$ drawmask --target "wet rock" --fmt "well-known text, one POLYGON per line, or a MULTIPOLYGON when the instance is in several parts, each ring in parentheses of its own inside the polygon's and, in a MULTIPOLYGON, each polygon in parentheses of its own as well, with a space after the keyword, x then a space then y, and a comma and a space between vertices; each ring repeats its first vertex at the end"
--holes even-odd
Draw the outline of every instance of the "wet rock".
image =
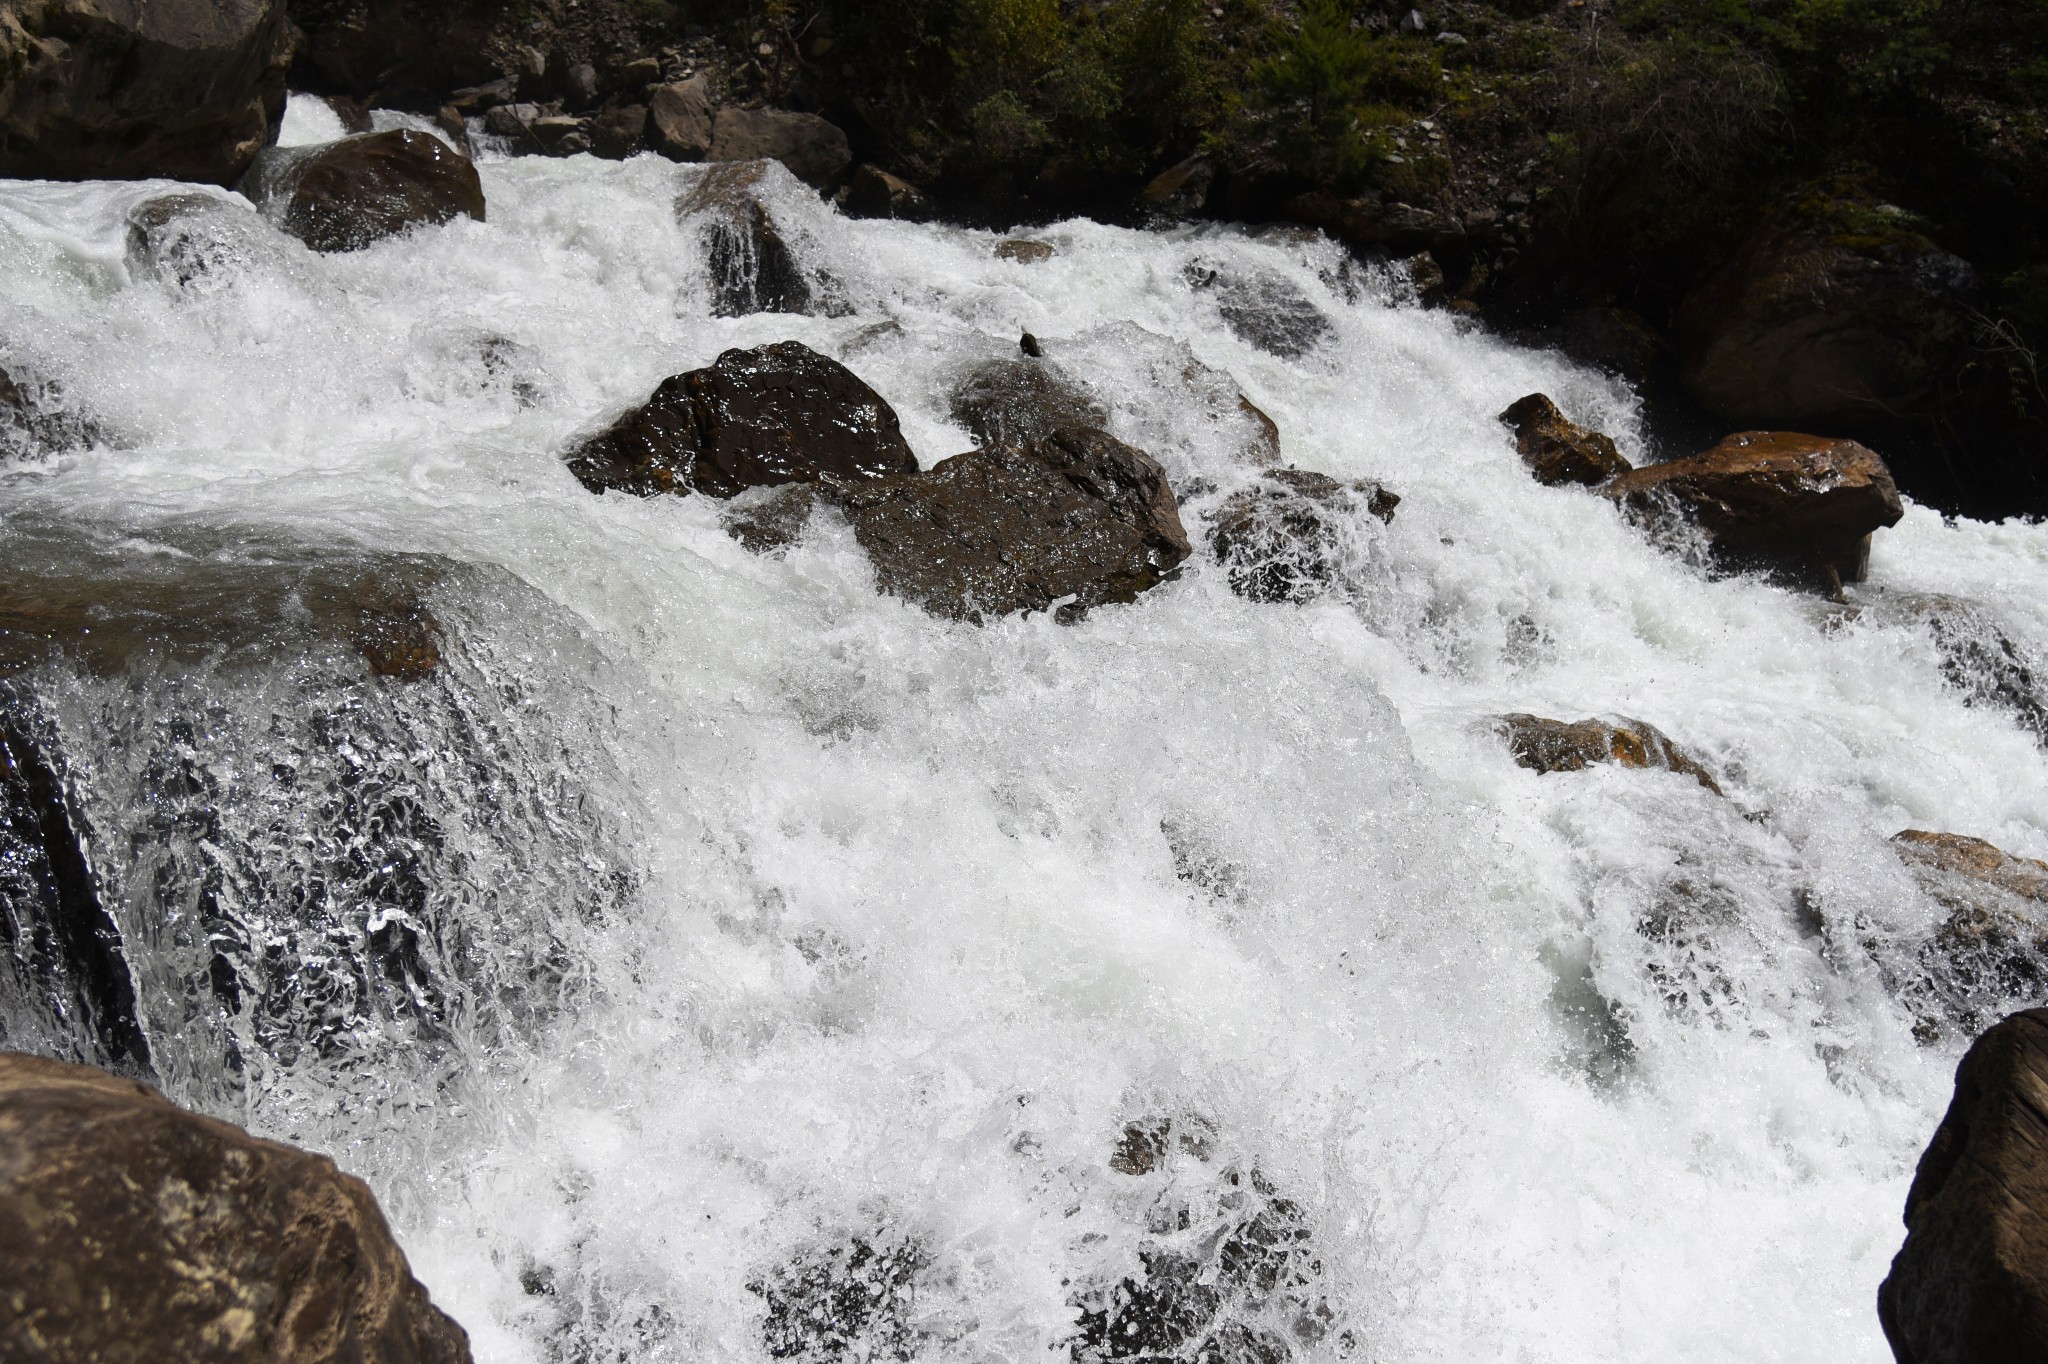
POLYGON ((1507 741, 1517 764, 1539 773, 1578 771, 1594 764, 1613 762, 1629 768, 1671 771, 1690 776, 1716 795, 1722 792, 1712 775, 1655 727, 1640 721, 1623 718, 1613 722, 1592 719, 1576 722, 1566 722, 1520 713, 1499 716, 1495 728, 1507 741))
POLYGON ((644 132, 648 125, 649 112, 647 107, 639 104, 626 104, 605 110, 587 121, 585 132, 593 153, 606 159, 623 161, 644 148, 644 132))
POLYGON ((2048 1358, 2048 1154, 2048 1011, 2036 1009, 2010 1016, 1979 1037, 1958 1066, 1952 1103, 1920 1161, 1903 1210, 1908 1233, 1878 1294, 1879 1318, 1901 1364, 2012 1364, 2048 1358))
POLYGON ((462 215, 484 221, 485 203, 478 172, 469 160, 430 134, 404 129, 349 137, 312 147, 267 149, 238 187, 271 221, 318 252, 356 251, 417 226, 444 224, 462 215))
POLYGON ((35 721, 31 704, 0 687, 0 952, 0 1046, 11 1050, 72 1053, 74 1059, 150 1075, 150 1052, 137 1015, 134 981, 118 929, 104 907, 50 737, 35 721))
POLYGON ((1767 567, 1795 577, 1837 584, 1863 580, 1871 532, 1895 524, 1904 514, 1892 477, 1880 456, 1856 442, 1788 433, 1748 432, 1733 435, 1700 455, 1634 470, 1611 479, 1602 491, 1652 523, 1677 513, 1703 529, 1718 557, 1738 565, 1767 567))
POLYGON ((1139 202, 1151 211, 1182 217, 1198 214, 1206 207, 1209 193, 1216 176, 1215 167, 1206 156, 1195 155, 1154 176, 1141 193, 1139 202))
POLYGON ((779 161, 801 180, 815 188, 823 189, 837 179, 853 161, 844 131, 817 115, 770 109, 740 109, 730 107, 719 109, 714 118, 709 159, 722 162, 779 161))
POLYGON ((106 438, 98 423, 73 400, 63 386, 22 366, 12 372, 0 367, 0 458, 36 458, 53 452, 97 443, 106 438))
POLYGON ((1051 258, 1057 253, 1051 244, 1031 239, 1007 239, 997 244, 995 254, 998 258, 1022 264, 1034 264, 1051 258))
POLYGON ((147 1086, 88 1068, 39 1058, 0 1054, 0 1146, 9 1156, 0 1176, 0 1279, 10 1285, 7 1324, 0 1328, 0 1354, 62 1363, 149 1358, 301 1364, 463 1364, 471 1357, 463 1328, 436 1308, 411 1272, 368 1188, 324 1157, 252 1137, 237 1127, 179 1109, 147 1086))
POLYGON ((916 460, 902 436, 893 409, 850 370, 792 340, 749 350, 727 350, 712 366, 667 378, 644 404, 580 447, 570 458, 571 471, 592 491, 615 489, 642 495, 696 491, 726 499, 748 488, 815 481, 828 476, 854 481, 916 471, 916 460))
POLYGON ((1401 498, 1369 479, 1346 483, 1318 473, 1291 468, 1270 470, 1257 484, 1233 494, 1214 514, 1209 540, 1234 593, 1251 601, 1304 603, 1324 595, 1337 586, 1348 540, 1364 515, 1389 523, 1401 498))
POLYGON ((0 6, 0 71, 5 73, 5 101, 0 103, 0 177, 68 180, 161 177, 226 185, 235 182, 273 136, 283 113, 291 39, 284 0, 218 0, 214 3, 107 4, 97 0, 52 0, 0 6))
POLYGON ((1914 216, 1880 201, 1850 180, 1837 177, 1809 184, 1777 205, 1740 253, 1687 299, 1679 312, 1683 383, 1704 406, 1733 422, 1767 425, 1880 418, 1920 407, 1961 359, 1974 329, 1972 306, 1980 287, 1970 266, 1928 240, 1914 216))
POLYGON ((1440 303, 1445 297, 1446 279, 1442 266, 1433 255, 1423 251, 1403 262, 1419 299, 1425 303, 1431 304, 1440 303))
POLYGON ((761 1338, 771 1358, 833 1364, 843 1360, 893 1360, 905 1364, 919 1356, 927 1342, 913 1317, 918 1288, 932 1261, 921 1241, 885 1232, 878 1236, 853 1236, 842 1243, 804 1248, 773 1271, 751 1280, 746 1287, 766 1304, 761 1338))
POLYGON ((979 444, 1023 443, 1042 438, 1059 429, 1072 426, 1103 427, 1107 412, 1060 368, 1039 358, 992 361, 977 367, 953 393, 950 404, 952 418, 968 429, 979 444))
POLYGON ((653 149, 672 159, 683 161, 703 161, 711 154, 714 111, 707 77, 700 75, 685 81, 659 85, 650 92, 648 107, 648 140, 653 149))
POLYGON ((706 247, 712 279, 714 316, 743 316, 761 312, 807 313, 815 307, 816 292, 760 195, 761 182, 768 173, 768 162, 756 161, 713 166, 678 199, 677 214, 683 222, 697 221, 706 247))
POLYGON ((1944 679, 1962 695, 1966 705, 2001 710, 2048 746, 2048 685, 2035 658, 1987 610, 1977 604, 1953 597, 1926 596, 1910 600, 1907 609, 1922 621, 1935 642, 1944 679))
POLYGON ((1044 611, 1061 602, 1060 619, 1073 620, 1093 605, 1128 601, 1167 578, 1190 551, 1164 471, 1147 455, 1094 428, 1067 427, 1019 444, 997 444, 943 461, 927 472, 892 476, 859 485, 836 483, 826 490, 874 565, 881 589, 917 603, 936 615, 976 622, 1017 612, 1044 611))
POLYGON ((1212 295, 1225 322, 1242 341, 1284 359, 1300 358, 1335 333, 1332 324, 1299 287, 1277 273, 1225 274, 1215 267, 1198 263, 1189 265, 1183 273, 1195 291, 1212 295))
POLYGON ((157 279, 180 287, 212 284, 254 264, 283 265, 281 245, 259 215, 250 211, 246 201, 184 190, 154 197, 133 208, 128 217, 126 260, 131 271, 139 277, 157 279))
POLYGON ((1571 483, 1592 486, 1630 470, 1630 464, 1620 455, 1609 437, 1567 420, 1548 397, 1537 392, 1518 400, 1501 413, 1500 420, 1516 430, 1518 451, 1538 481, 1548 487, 1571 483))
POLYGON ((882 218, 920 221, 932 215, 932 204, 915 185, 869 164, 862 164, 856 171, 843 197, 842 207, 849 216, 865 218, 882 218))
POLYGON ((2048 864, 2011 856, 1986 841, 1963 835, 1907 830, 1893 836, 1892 845, 1921 887, 1949 915, 1916 953, 1918 970, 1893 984, 1916 1017, 1916 1034, 1927 1043, 1958 1029, 1966 1035, 1988 1023, 2013 1001, 2037 998, 2048 983, 2048 864))
POLYGON ((543 115, 526 124, 524 130, 543 154, 564 157, 591 151, 588 120, 568 115, 543 115))

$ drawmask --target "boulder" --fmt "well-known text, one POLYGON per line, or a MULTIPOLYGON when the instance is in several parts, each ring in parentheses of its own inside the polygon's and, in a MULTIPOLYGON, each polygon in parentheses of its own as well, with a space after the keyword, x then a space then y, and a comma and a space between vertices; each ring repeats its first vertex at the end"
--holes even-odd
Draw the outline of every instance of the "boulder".
POLYGON ((240 177, 260 150, 274 138, 283 114, 291 38, 284 0, 155 0, 0 0, 0 177, 70 180, 160 177, 227 185, 240 177))
POLYGON ((2028 1364, 2048 1357, 2048 1009, 2010 1015, 1979 1037, 1958 1066, 1953 1100, 1917 1167, 1903 1210, 1907 1236, 1878 1292, 1879 1319, 1899 1364, 2028 1364))
POLYGON ((1284 359, 1300 358, 1335 333, 1330 321, 1297 285, 1283 276, 1269 271, 1227 274, 1219 267, 1195 263, 1185 268, 1184 277, 1198 293, 1211 294, 1226 325, 1244 342, 1284 359))
POLYGON ((1934 643, 1943 680, 1958 692, 1967 706, 2002 710, 2044 745, 2048 745, 2048 679, 2037 656, 1990 609, 1975 601, 1938 594, 1904 594, 1893 592, 1880 599, 1880 605, 1925 628, 1934 643))
POLYGON ((728 107, 719 109, 714 119, 710 151, 710 160, 746 162, 767 159, 779 161, 801 180, 817 189, 834 182, 853 160, 844 131, 817 115, 770 109, 740 109, 728 107))
POLYGON ((1621 717, 1614 722, 1592 719, 1569 723, 1519 712, 1496 718, 1495 728, 1507 741, 1517 764, 1542 774, 1580 770, 1597 763, 1614 762, 1628 768, 1662 770, 1688 775, 1716 794, 1722 794, 1716 780, 1653 725, 1621 717))
POLYGON ((974 621, 1049 608, 1063 600, 1058 617, 1069 622, 1097 604, 1128 601, 1167 578, 1191 551, 1165 472, 1149 456, 1097 429, 1075 425, 1020 444, 999 444, 944 460, 927 472, 896 475, 857 485, 836 482, 824 493, 848 519, 884 590, 915 602, 937 616, 974 621))
POLYGON ((77 404, 65 387, 22 366, 12 372, 0 367, 0 458, 33 458, 53 452, 97 443, 105 438, 97 422, 77 404))
POLYGON ((649 400, 582 445, 570 458, 570 468, 592 492, 615 489, 641 495, 697 491, 727 499, 748 488, 817 481, 828 476, 854 481, 916 471, 917 464, 890 405, 845 367, 794 340, 748 350, 728 350, 712 366, 673 376, 659 386, 649 400))
POLYGON ((1897 522, 1904 513, 1891 475, 1882 458, 1856 442, 1780 432, 1745 432, 1730 436, 1703 454, 1633 470, 1607 482, 1604 493, 1652 523, 1677 513, 1703 529, 1717 555, 1739 565, 1757 565, 1824 582, 1860 582, 1865 574, 1870 534, 1897 522))
POLYGON ((1365 515, 1389 523, 1401 498, 1378 484, 1365 479, 1346 483, 1319 473, 1291 468, 1270 470, 1257 483, 1230 496, 1213 516, 1209 537, 1212 550, 1224 566, 1231 591, 1251 601, 1302 603, 1319 597, 1336 587, 1346 544, 1365 515))
POLYGON ((932 204, 915 185, 865 162, 856 171, 841 200, 843 211, 854 217, 899 219, 920 221, 932 215, 932 204))
POLYGON ((649 111, 646 105, 624 104, 602 111, 588 120, 585 131, 593 153, 606 159, 624 160, 643 149, 645 131, 649 125, 649 111))
POLYGON ((2014 857, 1982 839, 1954 834, 1906 829, 1893 837, 1893 848, 1928 896, 1949 913, 1918 953, 1921 973, 1901 991, 1917 1018, 1916 1033, 1929 1042, 1955 1027, 1974 1032, 2013 1000, 2038 998, 2048 981, 2048 863, 2014 857))
POLYGON ((1021 264, 1034 264, 1050 259, 1057 253, 1050 243, 1029 239, 1007 239, 998 243, 994 253, 997 258, 1021 264))
POLYGON ((1103 427, 1107 412, 1057 366, 1039 358, 990 361, 974 369, 950 397, 951 416, 973 434, 978 444, 1028 443, 1067 426, 1103 427))
POLYGON ((1732 422, 1761 425, 1879 420, 1921 407, 1963 357, 1975 328, 1972 306, 1980 288, 1972 268, 1923 235, 1918 219, 1837 176, 1805 186, 1775 206, 1740 252, 1685 300, 1678 314, 1683 383, 1703 405, 1732 422))
POLYGON ((1500 420, 1516 430, 1518 451, 1538 481, 1548 487, 1571 483, 1593 486, 1630 470, 1632 466, 1618 453, 1610 437, 1567 420, 1548 397, 1536 392, 1516 401, 1500 414, 1500 420))
POLYGON ((714 116, 707 76, 697 75, 688 80, 656 86, 650 93, 647 109, 647 141, 654 150, 678 161, 701 161, 710 157, 714 116))
POLYGON ((443 224, 463 215, 484 221, 486 209, 480 179, 472 162, 429 133, 402 129, 348 137, 311 147, 271 148, 259 157, 239 187, 271 221, 318 252, 356 251, 417 226, 443 224))
POLYGON ((368 1188, 321 1156, 251 1136, 238 1127, 180 1109, 147 1086, 93 1069, 14 1053, 0 1056, 0 1302, 0 1356, 59 1364, 121 1364, 170 1359, 262 1364, 463 1364, 471 1358, 464 1330, 436 1307, 413 1275, 368 1188))
POLYGON ((678 197, 677 212, 680 221, 698 223, 707 254, 713 291, 714 316, 744 316, 762 312, 809 313, 816 303, 815 290, 760 196, 761 183, 769 172, 767 161, 714 165, 678 197))
POLYGON ((1155 176, 1141 192, 1140 202, 1143 207, 1158 213, 1179 217, 1193 216, 1203 211, 1216 176, 1215 166, 1208 158, 1198 154, 1182 161, 1155 176))

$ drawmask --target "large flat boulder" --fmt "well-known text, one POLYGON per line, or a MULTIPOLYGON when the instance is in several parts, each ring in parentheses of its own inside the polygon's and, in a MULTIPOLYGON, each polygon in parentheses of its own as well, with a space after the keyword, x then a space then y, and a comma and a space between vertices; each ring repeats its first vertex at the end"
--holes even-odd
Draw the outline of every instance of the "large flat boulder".
POLYGON ((283 113, 291 39, 283 0, 0 0, 0 177, 67 180, 163 178, 231 185, 274 137, 283 113))
POLYGON ((1900 521, 1904 511, 1889 469, 1875 452, 1853 441, 1782 432, 1742 432, 1699 455, 1641 468, 1616 476, 1603 487, 1604 493, 1651 522, 1678 514, 1705 532, 1716 554, 1739 565, 1756 565, 1828 581, 1855 582, 1865 577, 1870 534, 1900 521))
POLYGON ((251 1136, 235 1126, 182 1110, 146 1086, 93 1068, 0 1052, 0 1357, 60 1364, 146 1364, 169 1359, 226 1364, 467 1364, 467 1336, 417 1282, 368 1188, 321 1156, 251 1136))
POLYGON ((834 478, 857 480, 916 471, 917 464, 890 405, 843 365, 793 340, 753 349, 725 351, 713 365, 668 378, 645 403, 584 444, 570 457, 571 470, 592 492, 613 489, 644 495, 697 491, 725 499, 750 488, 834 478))
POLYGON ((473 163, 436 137, 409 128, 353 136, 309 147, 271 148, 261 155, 239 187, 271 221, 315 250, 325 252, 355 251, 414 228, 442 224, 464 215, 482 222, 487 212, 480 179, 473 163))
POLYGON ((1899 1364, 2031 1364, 2048 1357, 2048 1010, 2035 1009, 2010 1016, 1980 1036, 1958 1066, 1952 1103, 1919 1162, 1903 1211, 1908 1235, 1878 1293, 1879 1318, 1899 1364))

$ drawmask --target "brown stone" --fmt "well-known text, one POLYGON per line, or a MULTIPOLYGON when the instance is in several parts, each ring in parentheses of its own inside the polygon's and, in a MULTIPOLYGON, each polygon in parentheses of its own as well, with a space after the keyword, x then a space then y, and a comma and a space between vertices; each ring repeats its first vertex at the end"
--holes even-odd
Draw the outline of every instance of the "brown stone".
POLYGON ((979 444, 1026 443, 1068 426, 1102 427, 1107 412, 1056 365, 1041 359, 1023 358, 988 362, 975 369, 953 393, 950 404, 951 417, 969 430, 979 444))
POLYGON ((2048 1009, 2012 1014, 1979 1037, 1957 1068, 1954 1099, 1919 1163, 1904 1208, 1907 1236, 1877 1296, 1880 1321, 1899 1364, 2032 1364, 2048 1357, 2048 1009))
POLYGON ((1344 542, 1362 514, 1389 523, 1401 498, 1369 479, 1344 483, 1321 473, 1289 468, 1271 470, 1255 485, 1231 495, 1216 512, 1210 529, 1210 546, 1224 567, 1231 590, 1251 601, 1301 603, 1320 597, 1336 587, 1344 542))
POLYGON ((292 41, 284 0, 0 0, 0 177, 68 180, 166 178, 231 185, 272 138, 283 112, 292 41))
POLYGON ((727 499, 748 488, 814 481, 830 476, 853 481, 915 471, 918 466, 889 404, 845 367, 793 340, 749 350, 728 350, 711 366, 665 379, 648 401, 581 446, 570 458, 571 471, 592 491, 615 489, 642 495, 696 491, 727 499))
POLYGON ((664 155, 679 161, 702 161, 710 156, 714 111, 710 97, 708 77, 698 75, 686 81, 660 85, 651 91, 647 108, 647 133, 649 145, 664 155))
POLYGON ((1704 530, 1717 554, 1738 564, 1755 564, 1799 575, 1851 583, 1864 577, 1870 533, 1898 522, 1904 511, 1890 473, 1880 456, 1856 442, 1779 432, 1747 432, 1733 435, 1703 454, 1634 470, 1611 479, 1602 491, 1640 516, 1653 521, 1677 512, 1704 530))
POLYGON ((843 210, 852 217, 881 218, 919 221, 931 215, 932 207, 925 195, 915 185, 869 164, 862 164, 855 172, 843 198, 843 210))
POLYGON ((1630 470, 1630 464, 1617 451, 1610 437, 1567 420, 1548 397, 1536 392, 1516 401, 1500 414, 1500 421, 1516 429, 1518 451, 1538 481, 1548 487, 1569 483, 1595 485, 1630 470))
POLYGON ((431 134, 407 129, 348 137, 312 147, 267 149, 238 187, 268 218, 318 252, 350 252, 419 226, 443 224, 463 215, 484 221, 485 203, 478 171, 468 159, 431 134))
POLYGON ((852 156, 844 131, 817 115, 770 109, 740 109, 729 107, 718 110, 714 118, 709 159, 717 161, 753 161, 767 159, 779 161, 801 180, 817 189, 829 185, 851 164, 852 156))
POLYGON ((1949 914, 1919 950, 1920 973, 1908 973, 1900 992, 1916 1016, 1916 1035, 1931 1042, 1955 1029, 1976 1030, 2014 999, 2039 998, 2048 981, 2048 863, 2011 856, 1985 840, 1957 834, 1905 830, 1894 836, 1892 846, 1925 892, 1949 914))
POLYGON ((998 258, 1022 264, 1031 264, 1050 259, 1057 253, 1050 243, 1029 239, 1007 239, 997 244, 995 254, 998 258))
POLYGON ((744 316, 762 312, 808 313, 815 304, 815 290, 760 195, 760 184, 769 170, 765 161, 713 165, 678 198, 677 215, 684 223, 697 222, 706 246, 712 279, 714 316, 744 316))
POLYGON ((1208 195, 1216 174, 1214 166, 1206 156, 1197 155, 1188 158, 1155 176, 1141 192, 1140 201, 1143 206, 1156 212, 1187 217, 1199 213, 1206 207, 1208 195))
POLYGON ((179 1109, 147 1086, 90 1068, 15 1054, 0 1054, 0 1357, 60 1364, 145 1364, 165 1360, 203 1360, 223 1364, 464 1364, 470 1357, 466 1333, 434 1305, 411 1271, 368 1188, 324 1157, 252 1137, 237 1127, 179 1109))
POLYGON ((1629 768, 1671 771, 1690 776, 1716 795, 1721 794, 1718 784, 1708 772, 1655 727, 1640 721, 1622 718, 1613 723, 1592 719, 1576 722, 1565 722, 1522 713, 1499 716, 1495 727, 1506 738, 1517 764, 1542 774, 1581 770, 1593 764, 1613 762, 1629 768))

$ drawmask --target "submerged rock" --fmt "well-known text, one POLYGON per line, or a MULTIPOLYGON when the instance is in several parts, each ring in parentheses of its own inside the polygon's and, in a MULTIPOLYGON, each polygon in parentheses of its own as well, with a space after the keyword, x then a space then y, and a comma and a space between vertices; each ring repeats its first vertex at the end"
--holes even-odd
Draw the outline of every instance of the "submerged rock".
POLYGON ((975 368, 952 394, 950 408, 953 419, 967 428, 981 445, 1031 442, 1068 426, 1103 427, 1108 413, 1058 366, 1037 358, 990 361, 975 368))
POLYGON ((769 163, 754 161, 711 166, 678 200, 677 215, 686 224, 697 221, 709 259, 715 316, 743 316, 763 312, 807 313, 813 310, 816 292, 759 194, 769 163))
POLYGON ((1982 1026, 2013 1001, 2039 997, 2048 982, 2048 863, 2013 857, 1985 840, 1954 834, 1905 829, 1891 843, 1920 886, 1949 915, 1917 951, 1917 971, 1893 984, 1916 1016, 1916 1035, 1928 1042, 1958 1028, 1966 1035, 1982 1026))
POLYGON ((1506 738, 1517 764, 1539 773, 1578 771, 1592 764, 1613 762, 1629 768, 1671 771, 1690 776, 1717 795, 1722 793, 1712 775, 1655 727, 1643 722, 1624 718, 1615 723, 1592 719, 1576 722, 1565 722, 1522 713, 1499 716, 1495 728, 1506 738))
POLYGON ((1758 565, 1801 578, 1844 583, 1865 577, 1870 534, 1901 520, 1903 509, 1889 469, 1877 454, 1856 442, 1780 432, 1745 432, 1730 436, 1703 454, 1633 470, 1609 481, 1604 493, 1651 523, 1678 513, 1704 531, 1717 556, 1741 566, 1758 565))
POLYGON ((749 1281, 746 1288, 765 1302, 762 1341, 771 1358, 833 1364, 846 1360, 891 1360, 906 1364, 918 1357, 927 1340, 914 1318, 918 1285, 931 1266, 931 1256, 920 1240, 887 1233, 849 1237, 845 1242, 804 1248, 782 1265, 749 1281))
POLYGON ((405 129, 348 137, 312 147, 268 148, 238 187, 277 225, 318 252, 350 252, 418 226, 442 224, 464 215, 483 222, 487 210, 475 165, 431 134, 405 129))
POLYGON ((1222 318, 1238 338, 1281 359, 1295 359, 1306 354, 1334 334, 1333 324, 1299 287, 1280 274, 1269 272, 1226 274, 1217 267, 1198 263, 1187 266, 1184 276, 1196 291, 1213 295, 1222 318))
POLYGON ((1879 1317, 1895 1355, 1902 1364, 2016 1364, 2048 1358, 2048 1010, 2035 1009, 2008 1017, 1978 1038, 1958 1067, 1952 1102, 1919 1163, 1903 1209, 1908 1235, 1878 1293, 1879 1317))
POLYGON ((0 1279, 9 1285, 0 1354, 67 1364, 114 1360, 171 1359, 263 1364, 464 1364, 471 1358, 466 1335, 417 1282, 367 1186, 321 1156, 250 1136, 240 1128, 179 1109, 151 1088, 92 1069, 34 1057, 0 1056, 0 1279))
POLYGON ((853 160, 845 132, 818 115, 771 109, 744 109, 729 107, 718 110, 713 121, 710 160, 726 162, 778 161, 803 182, 820 190, 835 181, 853 160))
POLYGON ((843 365, 791 340, 749 350, 728 350, 711 366, 666 379, 646 402, 582 445, 570 458, 571 471, 592 491, 615 489, 641 495, 698 491, 725 499, 749 488, 818 480, 828 476, 856 480, 915 471, 917 465, 890 405, 843 365))
POLYGON ((159 195, 136 206, 128 215, 126 261, 134 274, 183 287, 212 285, 251 267, 283 268, 285 247, 258 214, 250 211, 246 201, 187 191, 159 195))
POLYGON ((215 0, 211 3, 105 3, 101 0, 42 0, 0 5, 0 65, 6 98, 0 102, 0 177, 56 180, 166 178, 231 185, 270 140, 284 112, 286 70, 292 54, 291 29, 283 0, 215 0))
POLYGON ((1228 497, 1211 521, 1210 543, 1236 595, 1258 602, 1307 602, 1328 593, 1336 584, 1345 541, 1364 514, 1388 524, 1401 498, 1373 481, 1359 480, 1345 483, 1322 474, 1292 468, 1271 470, 1257 483, 1228 497))
POLYGON ((1518 452, 1539 483, 1550 486, 1572 483, 1592 486, 1629 471, 1632 466, 1619 454, 1610 437, 1567 420, 1546 395, 1534 393, 1516 401, 1500 414, 1500 421, 1516 429, 1518 452))
POLYGON ((1032 264, 1051 259, 1057 252, 1050 243, 1029 239, 1007 239, 998 243, 994 254, 1000 259, 1022 264, 1032 264))
POLYGON ((1985 606, 1965 599, 1934 594, 1890 595, 1889 601, 1902 603, 1905 612, 1925 627, 1934 642, 1943 679, 1959 693, 1967 706, 2002 710, 2040 742, 2048 746, 2048 680, 2038 659, 1985 606))

